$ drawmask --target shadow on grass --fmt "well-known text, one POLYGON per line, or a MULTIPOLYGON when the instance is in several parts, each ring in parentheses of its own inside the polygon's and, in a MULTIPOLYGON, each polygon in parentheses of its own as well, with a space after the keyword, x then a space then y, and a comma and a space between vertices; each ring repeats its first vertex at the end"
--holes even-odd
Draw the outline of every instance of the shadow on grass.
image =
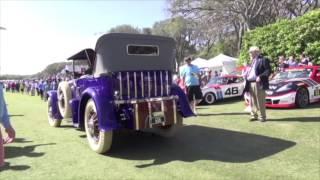
POLYGON ((15 158, 23 156, 32 157, 39 157, 44 155, 46 153, 42 153, 34 152, 35 148, 40 146, 53 145, 57 143, 46 143, 48 144, 43 144, 31 145, 22 147, 12 146, 6 146, 5 149, 5 157, 6 159, 15 158))
POLYGON ((269 119, 266 121, 290 121, 305 122, 320 122, 320 117, 291 117, 293 118, 289 118, 273 119, 269 119))
POLYGON ((67 128, 65 129, 70 128, 71 128, 75 129, 76 128, 72 125, 67 124, 65 125, 61 125, 58 127, 56 128, 67 128))
POLYGON ((200 109, 209 109, 209 107, 202 106, 198 106, 195 108, 200 109))
POLYGON ((14 141, 14 143, 27 143, 32 142, 34 141, 27 140, 24 138, 15 138, 14 141))
POLYGON ((19 165, 11 166, 10 163, 6 162, 5 161, 5 165, 2 167, 0 167, 0 172, 6 170, 10 170, 19 171, 26 170, 30 168, 30 166, 24 165, 19 165))
POLYGON ((240 101, 244 101, 243 97, 231 97, 233 98, 228 98, 221 100, 217 100, 214 104, 210 105, 211 104, 206 104, 203 102, 202 102, 198 105, 201 105, 196 107, 200 107, 212 106, 219 105, 223 105, 236 103, 240 101))
POLYGON ((84 135, 79 135, 80 138, 86 138, 88 136, 84 135))
POLYGON ((237 163, 245 163, 254 161, 271 156, 295 145, 295 142, 259 135, 214 128, 193 125, 183 127, 179 130, 175 137, 171 138, 164 138, 157 136, 153 136, 146 133, 115 134, 113 144, 111 149, 107 154, 107 156, 124 159, 137 160, 150 160, 154 159, 153 163, 147 164, 137 165, 138 168, 143 168, 154 165, 159 165, 171 162, 172 161, 179 161, 192 162, 200 160, 207 160, 237 163))
MULTIPOLYGON (((34 151, 36 147, 48 145, 53 145, 56 143, 49 143, 47 144, 41 144, 26 146, 22 147, 10 146, 6 146, 5 149, 5 159, 15 158, 23 156, 30 157, 39 157, 44 155, 46 153, 42 153, 34 152, 34 151)), ((6 162, 4 166, 0 168, 0 172, 6 170, 25 170, 30 168, 30 166, 26 165, 17 165, 11 166, 10 163, 6 162)), ((17 138, 15 141, 15 143, 22 143, 33 142, 31 141, 27 141, 23 138, 17 138)))
POLYGON ((242 112, 234 112, 230 113, 200 113, 196 116, 214 116, 219 115, 217 116, 222 115, 247 115, 250 113, 242 112))
POLYGON ((302 109, 309 109, 320 108, 320 102, 315 103, 311 104, 304 108, 302 109))
POLYGON ((20 114, 15 114, 13 115, 9 115, 9 117, 21 117, 25 115, 20 114))

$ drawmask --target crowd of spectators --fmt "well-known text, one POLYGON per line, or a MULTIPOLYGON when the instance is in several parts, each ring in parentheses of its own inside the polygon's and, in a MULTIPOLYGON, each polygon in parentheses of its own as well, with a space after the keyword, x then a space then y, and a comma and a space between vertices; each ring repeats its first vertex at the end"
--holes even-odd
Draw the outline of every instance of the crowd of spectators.
POLYGON ((47 91, 53 90, 57 90, 59 82, 63 80, 64 79, 56 78, 48 78, 46 79, 35 79, 15 80, 7 80, 3 81, 4 87, 6 92, 19 93, 34 96, 40 96, 40 98, 45 100, 47 91))
POLYGON ((309 65, 307 66, 312 66, 313 64, 310 59, 306 54, 307 53, 302 53, 300 56, 300 58, 295 58, 297 57, 294 55, 289 56, 289 57, 287 60, 285 55, 283 55, 279 56, 278 63, 278 71, 282 71, 286 68, 288 68, 300 66, 304 66, 309 65))

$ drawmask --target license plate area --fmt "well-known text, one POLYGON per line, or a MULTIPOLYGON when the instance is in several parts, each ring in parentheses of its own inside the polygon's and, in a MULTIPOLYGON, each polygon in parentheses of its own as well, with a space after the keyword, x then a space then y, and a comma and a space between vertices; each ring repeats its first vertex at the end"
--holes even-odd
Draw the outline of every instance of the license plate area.
POLYGON ((158 125, 160 124, 165 125, 166 120, 165 115, 164 106, 164 102, 162 101, 157 101, 155 102, 148 102, 148 109, 149 113, 148 117, 149 121, 149 127, 152 127, 154 125, 158 125))
POLYGON ((170 100, 151 101, 139 102, 134 104, 135 111, 135 128, 136 130, 155 127, 171 125, 176 123, 176 112, 175 99, 168 99, 170 100))
POLYGON ((165 124, 165 116, 158 116, 160 115, 154 116, 154 115, 151 117, 149 117, 149 122, 151 126, 161 124, 165 124))

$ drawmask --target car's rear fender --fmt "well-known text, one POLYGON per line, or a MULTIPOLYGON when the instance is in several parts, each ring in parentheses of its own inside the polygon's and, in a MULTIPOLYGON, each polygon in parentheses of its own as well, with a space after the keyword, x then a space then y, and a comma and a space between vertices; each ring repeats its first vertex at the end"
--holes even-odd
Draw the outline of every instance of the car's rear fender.
POLYGON ((72 108, 72 119, 74 126, 79 128, 80 127, 79 124, 80 126, 79 121, 79 114, 78 112, 80 100, 76 98, 72 99, 69 102, 72 108))
POLYGON ((50 90, 52 91, 48 91, 47 94, 47 98, 50 99, 48 98, 52 99, 50 101, 52 109, 52 114, 54 119, 63 119, 63 118, 59 110, 58 106, 58 102, 57 91, 55 90, 50 90))
POLYGON ((173 84, 172 86, 171 84, 171 95, 177 95, 179 98, 178 103, 179 101, 180 109, 182 114, 180 114, 184 117, 187 117, 194 116, 194 114, 191 109, 187 97, 181 88, 177 85, 173 84))
POLYGON ((81 99, 79 105, 78 113, 79 115, 79 127, 84 127, 84 120, 85 108, 87 103, 89 99, 92 99, 95 103, 98 117, 99 121, 99 125, 100 129, 107 131, 109 131, 117 128, 118 127, 115 114, 113 100, 112 96, 111 89, 110 89, 106 87, 90 87, 85 90, 82 94, 81 99))

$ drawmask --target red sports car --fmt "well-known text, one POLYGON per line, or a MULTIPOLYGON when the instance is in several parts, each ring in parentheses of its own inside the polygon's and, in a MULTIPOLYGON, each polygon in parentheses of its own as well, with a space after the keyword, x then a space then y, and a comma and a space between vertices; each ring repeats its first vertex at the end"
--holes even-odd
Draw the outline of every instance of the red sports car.
POLYGON ((320 101, 320 66, 298 66, 300 67, 290 68, 286 69, 284 72, 280 72, 270 81, 269 90, 266 91, 267 96, 266 99, 266 107, 277 108, 286 108, 301 107, 301 108, 305 107, 310 103, 316 102, 320 101))

